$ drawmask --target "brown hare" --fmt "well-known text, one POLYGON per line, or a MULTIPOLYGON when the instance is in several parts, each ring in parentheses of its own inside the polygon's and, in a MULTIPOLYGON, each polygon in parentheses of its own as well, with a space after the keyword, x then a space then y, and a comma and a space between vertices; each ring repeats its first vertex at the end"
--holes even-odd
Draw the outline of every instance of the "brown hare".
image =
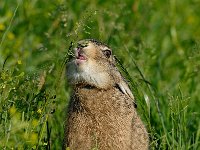
POLYGON ((67 64, 67 74, 68 82, 72 85, 73 91, 69 105, 64 136, 63 149, 78 150, 90 150, 94 149, 103 150, 148 150, 149 145, 148 135, 144 125, 139 117, 133 104, 134 97, 127 83, 118 70, 115 64, 115 60, 112 51, 109 47, 102 43, 92 39, 78 41, 78 45, 75 49, 75 58, 67 64))

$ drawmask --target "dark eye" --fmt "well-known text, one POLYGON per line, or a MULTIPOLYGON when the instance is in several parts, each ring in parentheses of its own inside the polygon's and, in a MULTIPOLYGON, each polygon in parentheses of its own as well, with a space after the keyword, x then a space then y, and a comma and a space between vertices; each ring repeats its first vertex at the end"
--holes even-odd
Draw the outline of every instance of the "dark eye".
POLYGON ((107 50, 103 50, 104 55, 108 58, 110 57, 112 53, 111 52, 110 50, 106 49, 107 50))

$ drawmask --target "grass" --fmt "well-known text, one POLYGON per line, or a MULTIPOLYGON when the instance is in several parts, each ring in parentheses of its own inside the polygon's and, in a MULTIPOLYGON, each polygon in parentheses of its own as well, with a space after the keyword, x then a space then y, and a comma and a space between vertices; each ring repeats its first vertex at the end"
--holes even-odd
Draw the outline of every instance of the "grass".
POLYGON ((109 45, 113 50, 119 60, 118 64, 125 76, 129 80, 138 105, 138 110, 148 130, 151 141, 151 149, 155 149, 200 150, 200 110, 199 112, 200 98, 199 94, 200 88, 200 33, 199 4, 197 0, 176 0, 162 1, 156 0, 152 1, 144 0, 143 1, 135 0, 117 1, 94 1, 84 0, 80 2, 72 1, 54 0, 50 2, 43 0, 21 0, 15 1, 7 0, 5 1, 0 1, 0 149, 60 149, 62 144, 64 122, 66 113, 66 109, 70 94, 70 90, 65 78, 65 65, 70 47, 80 39, 91 38, 99 39, 109 45))

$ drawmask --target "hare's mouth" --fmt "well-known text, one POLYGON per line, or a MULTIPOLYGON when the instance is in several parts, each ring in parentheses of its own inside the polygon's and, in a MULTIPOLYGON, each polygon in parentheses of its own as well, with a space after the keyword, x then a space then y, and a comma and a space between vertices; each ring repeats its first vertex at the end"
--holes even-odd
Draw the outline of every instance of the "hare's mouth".
POLYGON ((75 53, 77 65, 78 64, 85 62, 87 59, 82 50, 82 48, 79 48, 79 47, 75 49, 75 53))

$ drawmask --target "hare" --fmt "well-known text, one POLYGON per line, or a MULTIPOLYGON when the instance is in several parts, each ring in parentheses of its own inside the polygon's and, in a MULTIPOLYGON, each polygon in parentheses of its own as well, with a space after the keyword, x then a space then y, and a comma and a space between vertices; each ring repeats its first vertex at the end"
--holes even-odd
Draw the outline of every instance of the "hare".
POLYGON ((67 78, 73 89, 73 92, 69 103, 63 145, 63 149, 78 150, 89 150, 93 149, 104 150, 148 150, 149 144, 148 135, 144 125, 139 117, 133 104, 134 97, 126 81, 118 70, 115 64, 115 60, 111 49, 106 45, 93 39, 86 39, 78 42, 78 46, 75 49, 75 58, 67 64, 67 78))

